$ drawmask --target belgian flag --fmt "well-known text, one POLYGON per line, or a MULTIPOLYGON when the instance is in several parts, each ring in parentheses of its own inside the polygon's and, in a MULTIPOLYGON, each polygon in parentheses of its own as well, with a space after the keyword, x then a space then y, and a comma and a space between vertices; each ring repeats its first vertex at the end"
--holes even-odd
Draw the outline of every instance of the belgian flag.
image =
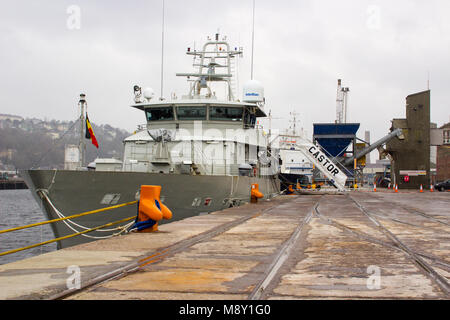
POLYGON ((86 133, 85 135, 86 139, 90 139, 93 145, 99 148, 99 146, 97 140, 95 136, 91 125, 88 118, 87 113, 86 116, 86 133))

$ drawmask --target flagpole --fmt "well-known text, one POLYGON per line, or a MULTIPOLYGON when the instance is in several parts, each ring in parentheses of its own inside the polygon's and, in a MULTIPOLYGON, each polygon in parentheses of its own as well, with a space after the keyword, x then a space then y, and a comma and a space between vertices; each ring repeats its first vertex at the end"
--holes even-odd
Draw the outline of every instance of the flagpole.
POLYGON ((80 132, 79 151, 80 155, 79 156, 79 167, 80 171, 83 166, 85 158, 85 144, 84 137, 85 139, 84 129, 86 124, 85 123, 84 111, 86 102, 85 98, 85 94, 80 94, 80 98, 79 103, 81 111, 80 118, 80 132))

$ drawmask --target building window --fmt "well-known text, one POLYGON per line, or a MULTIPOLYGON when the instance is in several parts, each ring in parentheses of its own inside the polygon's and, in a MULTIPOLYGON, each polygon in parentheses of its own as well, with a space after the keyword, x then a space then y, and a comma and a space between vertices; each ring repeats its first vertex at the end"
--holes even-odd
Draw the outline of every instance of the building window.
POLYGON ((444 139, 443 143, 446 144, 450 144, 450 130, 444 130, 443 133, 443 141, 444 139))

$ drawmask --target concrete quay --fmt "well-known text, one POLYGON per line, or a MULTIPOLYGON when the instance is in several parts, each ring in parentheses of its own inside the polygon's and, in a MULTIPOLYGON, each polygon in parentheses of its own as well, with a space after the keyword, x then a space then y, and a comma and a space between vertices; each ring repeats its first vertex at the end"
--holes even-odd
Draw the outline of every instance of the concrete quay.
POLYGON ((262 201, 162 225, 157 233, 133 233, 76 246, 0 266, 0 299, 72 299, 77 300, 118 299, 179 300, 352 299, 449 299, 450 263, 450 193, 428 192, 372 192, 359 190, 342 195, 313 193, 298 195, 280 196, 269 201, 262 201))

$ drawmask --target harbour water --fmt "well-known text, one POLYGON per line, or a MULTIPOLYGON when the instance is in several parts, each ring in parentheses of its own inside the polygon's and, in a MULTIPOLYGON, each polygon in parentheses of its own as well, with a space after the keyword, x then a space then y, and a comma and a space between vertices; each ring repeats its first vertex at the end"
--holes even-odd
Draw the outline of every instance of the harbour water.
MULTIPOLYGON (((28 224, 40 222, 46 220, 43 213, 31 194, 30 190, 27 189, 23 190, 0 190, 0 230, 3 230, 28 224)), ((0 234, 0 253, 6 251, 23 247, 33 244, 49 240, 54 238, 53 234, 49 225, 44 225, 26 229, 0 234)), ((56 243, 51 243, 46 245, 18 252, 4 256, 0 256, 0 264, 9 263, 15 261, 20 260, 44 253, 56 250, 56 243)))

